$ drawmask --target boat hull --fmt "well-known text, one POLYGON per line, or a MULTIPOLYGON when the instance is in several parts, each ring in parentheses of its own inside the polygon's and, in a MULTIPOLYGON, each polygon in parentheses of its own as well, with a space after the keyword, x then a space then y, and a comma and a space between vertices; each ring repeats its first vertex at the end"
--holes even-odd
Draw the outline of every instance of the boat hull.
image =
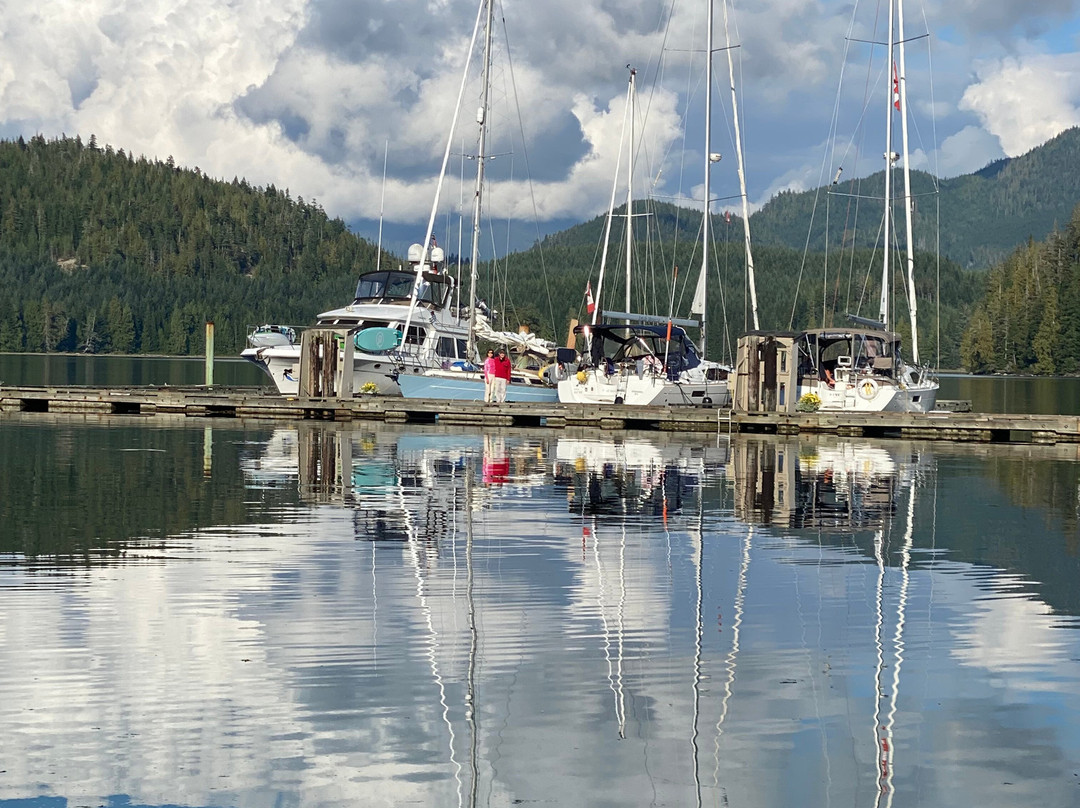
POLYGON ((632 369, 618 370, 611 374, 594 368, 581 371, 558 382, 558 397, 560 402, 579 404, 623 404, 633 406, 702 406, 725 407, 730 403, 727 380, 685 379, 673 381, 664 376, 647 372, 639 374, 632 369))
MULTIPOLYGON (((485 386, 480 374, 464 371, 442 370, 430 371, 414 374, 403 374, 398 380, 402 395, 407 398, 474 401, 483 401, 485 386)), ((541 383, 527 383, 513 379, 507 386, 506 402, 553 402, 558 400, 558 392, 555 387, 541 383)))
POLYGON ((866 378, 849 381, 839 381, 831 388, 822 381, 799 387, 799 396, 813 391, 821 400, 818 412, 899 412, 924 413, 932 411, 936 405, 938 382, 930 381, 905 385, 875 380, 868 386, 866 378))

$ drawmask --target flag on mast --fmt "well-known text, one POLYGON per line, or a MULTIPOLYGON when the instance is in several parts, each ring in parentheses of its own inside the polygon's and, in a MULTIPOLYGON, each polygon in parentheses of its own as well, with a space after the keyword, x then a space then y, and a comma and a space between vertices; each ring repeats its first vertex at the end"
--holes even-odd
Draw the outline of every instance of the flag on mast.
POLYGON ((596 308, 591 289, 591 280, 587 284, 586 295, 587 313, 591 315, 595 310, 596 308))
POLYGON ((900 95, 898 74, 896 64, 894 61, 893 66, 893 103, 896 110, 900 111, 900 95))

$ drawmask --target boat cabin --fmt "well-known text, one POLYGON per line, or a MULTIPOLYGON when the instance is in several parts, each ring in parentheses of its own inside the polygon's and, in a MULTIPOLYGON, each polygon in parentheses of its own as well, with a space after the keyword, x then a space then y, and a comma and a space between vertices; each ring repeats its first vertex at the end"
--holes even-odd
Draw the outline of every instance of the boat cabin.
POLYGON ((876 329, 851 329, 835 328, 810 330, 799 332, 751 332, 741 337, 738 344, 733 403, 736 410, 750 412, 794 412, 800 395, 823 388, 832 389, 836 384, 853 385, 858 378, 894 382, 902 365, 900 353, 900 336, 893 332, 876 329))

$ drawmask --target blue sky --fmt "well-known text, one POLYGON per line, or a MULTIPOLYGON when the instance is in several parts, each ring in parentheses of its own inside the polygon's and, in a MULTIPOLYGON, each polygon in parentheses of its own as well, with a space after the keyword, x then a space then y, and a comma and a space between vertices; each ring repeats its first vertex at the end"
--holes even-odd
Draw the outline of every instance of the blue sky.
MULTIPOLYGON (((388 228, 423 230, 429 214, 478 3, 474 0, 47 0, 32 4, 0 0, 0 137, 79 135, 131 152, 198 167, 210 176, 285 187, 373 236, 381 211, 388 228)), ((501 0, 493 105, 487 210, 494 219, 521 221, 528 232, 542 232, 604 212, 610 197, 620 139, 628 63, 640 70, 636 196, 650 193, 700 206, 703 151, 701 68, 706 4, 703 0, 501 0)), ((1020 155, 1080 121, 1080 0, 958 0, 923 0, 906 5, 907 36, 931 35, 908 46, 908 87, 912 129, 912 165, 949 176, 975 171, 996 158, 1020 155)), ((867 72, 867 49, 846 38, 877 38, 872 23, 880 13, 875 2, 764 0, 750 4, 728 5, 739 91, 749 200, 758 207, 782 189, 802 190, 828 181, 844 161, 846 178, 879 169, 872 159, 851 160, 855 143, 866 156, 884 151, 875 141, 887 102, 863 101, 865 87, 884 92, 884 56, 867 72), (859 136, 857 120, 865 102, 869 129, 859 136), (842 64, 847 94, 837 99, 842 64)), ((712 194, 721 210, 738 191, 731 137, 726 55, 715 58, 713 150, 725 155, 713 174, 712 194)), ((461 157, 475 151, 475 84, 470 80, 441 205, 447 222, 468 199, 476 164, 461 157)), ((715 0, 716 42, 723 43, 723 2, 715 0)))

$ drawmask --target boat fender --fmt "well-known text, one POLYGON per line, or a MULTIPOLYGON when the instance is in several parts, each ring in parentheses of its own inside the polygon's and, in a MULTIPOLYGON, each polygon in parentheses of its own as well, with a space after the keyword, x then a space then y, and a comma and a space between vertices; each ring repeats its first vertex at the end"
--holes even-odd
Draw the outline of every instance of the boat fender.
POLYGON ((874 398, 877 394, 879 389, 879 385, 877 381, 871 378, 864 378, 858 385, 859 394, 863 399, 870 400, 874 398))
POLYGON ((549 373, 555 368, 555 364, 549 364, 540 368, 537 372, 537 376, 540 380, 545 381, 549 380, 549 373))
POLYGON ((576 377, 578 382, 582 384, 586 383, 587 377, 586 372, 582 370, 577 372, 576 377))

